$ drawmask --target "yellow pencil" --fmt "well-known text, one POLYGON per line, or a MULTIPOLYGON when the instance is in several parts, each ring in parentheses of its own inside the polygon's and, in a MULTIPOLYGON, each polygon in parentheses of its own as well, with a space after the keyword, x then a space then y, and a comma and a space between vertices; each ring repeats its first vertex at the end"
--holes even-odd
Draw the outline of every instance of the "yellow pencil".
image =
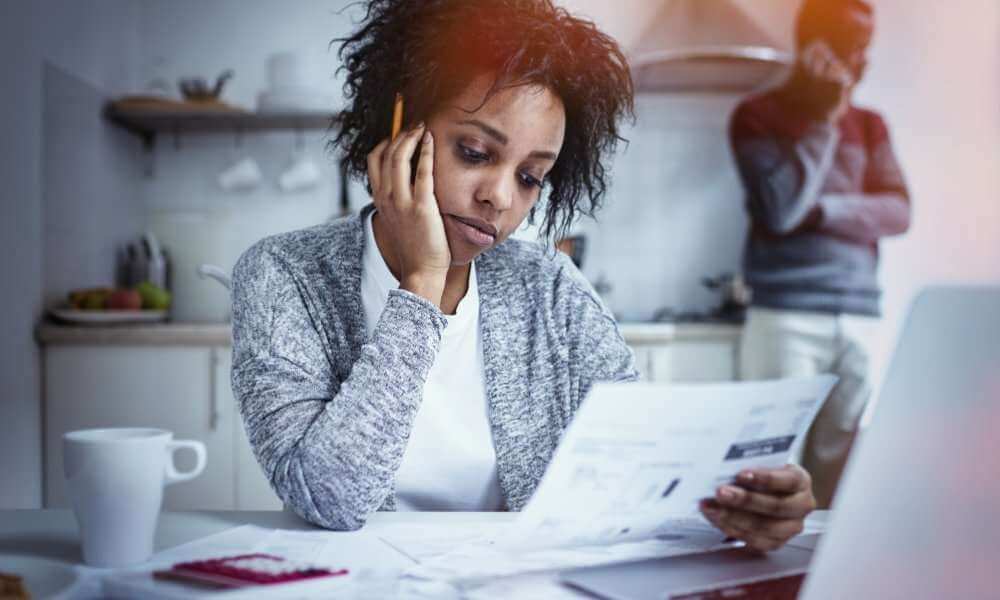
POLYGON ((402 94, 397 92, 395 97, 391 138, 394 141, 397 137, 402 127, 403 113, 403 98, 402 94))

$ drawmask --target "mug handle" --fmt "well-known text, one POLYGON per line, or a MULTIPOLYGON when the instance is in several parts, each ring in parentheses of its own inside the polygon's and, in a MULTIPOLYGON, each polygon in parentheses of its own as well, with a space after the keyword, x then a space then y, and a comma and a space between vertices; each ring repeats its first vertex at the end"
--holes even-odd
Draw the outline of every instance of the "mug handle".
POLYGON ((167 446, 168 458, 166 465, 165 484, 169 484, 191 480, 199 475, 204 469, 206 465, 206 450, 205 446, 202 442, 193 440, 177 440, 168 442, 167 446), (196 465, 192 470, 185 472, 179 472, 176 468, 174 461, 174 455, 175 451, 182 448, 189 448, 195 451, 196 455, 196 465))

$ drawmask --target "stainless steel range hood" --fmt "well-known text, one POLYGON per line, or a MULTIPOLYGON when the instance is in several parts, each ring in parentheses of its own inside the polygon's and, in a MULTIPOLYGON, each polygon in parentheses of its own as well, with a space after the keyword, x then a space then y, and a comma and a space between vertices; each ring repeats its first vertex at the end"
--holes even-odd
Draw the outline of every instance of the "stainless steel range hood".
MULTIPOLYGON (((711 92, 718 93, 747 93, 772 85, 786 76, 793 60, 789 41, 782 41, 762 24, 761 15, 751 16, 748 11, 763 8, 763 17, 776 14, 786 17, 794 13, 797 3, 791 0, 753 0, 754 6, 743 7, 732 0, 666 0, 662 9, 640 37, 629 58, 637 91, 641 93, 711 92)), ((784 25, 790 26, 792 20, 786 18, 784 25)))

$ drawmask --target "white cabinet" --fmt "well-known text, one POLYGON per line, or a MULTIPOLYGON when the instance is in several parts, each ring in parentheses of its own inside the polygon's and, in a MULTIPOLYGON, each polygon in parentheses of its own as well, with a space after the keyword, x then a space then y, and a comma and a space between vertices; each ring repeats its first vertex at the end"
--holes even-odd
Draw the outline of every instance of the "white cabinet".
POLYGON ((635 354, 636 365, 643 381, 668 382, 708 382, 733 381, 737 376, 740 328, 728 325, 684 325, 627 323, 621 325, 621 331, 635 354))
MULTIPOLYGON (((206 470, 197 479, 165 487, 164 510, 202 509, 272 509, 281 507, 250 452, 230 386, 230 348, 219 346, 48 345, 44 352, 45 507, 68 507, 62 459, 62 434, 68 431, 85 428, 134 426, 163 428, 173 431, 175 439, 194 439, 203 442, 208 450, 206 470)), ((179 468, 188 469, 193 465, 193 457, 180 450, 176 456, 179 468)))
MULTIPOLYGON (((103 427, 154 427, 172 430, 176 439, 194 439, 203 442, 207 449, 207 464, 203 474, 191 481, 167 486, 163 505, 169 509, 222 509, 234 505, 232 445, 233 405, 213 401, 211 383, 214 377, 210 347, 54 346, 45 351, 45 457, 46 471, 45 506, 62 507, 70 505, 65 490, 61 440, 63 433, 77 429, 103 427)), ((193 459, 182 451, 177 454, 178 465, 184 470, 193 466, 193 459)))
POLYGON ((216 383, 219 396, 224 403, 234 407, 233 432, 233 455, 235 463, 235 510, 279 510, 283 508, 283 504, 271 488, 269 482, 252 452, 232 390, 230 381, 231 361, 230 347, 218 348, 217 372, 218 376, 216 383))

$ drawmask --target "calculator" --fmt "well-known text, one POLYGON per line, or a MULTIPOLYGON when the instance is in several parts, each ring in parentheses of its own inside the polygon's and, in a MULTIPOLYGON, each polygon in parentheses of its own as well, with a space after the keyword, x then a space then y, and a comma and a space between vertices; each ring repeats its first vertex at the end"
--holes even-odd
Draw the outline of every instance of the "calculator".
POLYGON ((220 558, 176 563, 169 569, 154 572, 154 577, 213 587, 231 588, 289 583, 321 578, 348 575, 348 569, 333 570, 304 562, 293 561, 269 554, 256 553, 220 558))

